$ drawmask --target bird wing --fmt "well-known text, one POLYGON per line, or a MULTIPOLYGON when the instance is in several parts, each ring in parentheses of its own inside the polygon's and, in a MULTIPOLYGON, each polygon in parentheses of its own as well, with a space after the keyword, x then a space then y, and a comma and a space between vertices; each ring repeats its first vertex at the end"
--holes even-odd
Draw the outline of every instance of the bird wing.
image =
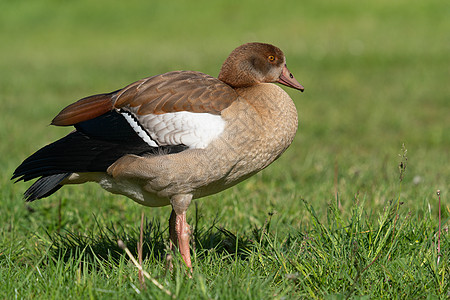
POLYGON ((114 119, 102 117, 112 111, 118 112, 126 121, 129 127, 147 144, 152 147, 184 145, 188 148, 205 148, 209 142, 221 134, 225 126, 225 122, 221 118, 221 112, 237 99, 237 93, 229 86, 216 78, 202 73, 189 71, 175 71, 140 80, 112 93, 96 95, 82 99, 70 105, 61 111, 52 121, 52 125, 63 126, 74 125, 88 135, 94 135, 98 138, 106 137, 111 138, 129 130, 117 130, 117 126, 111 126, 107 123, 114 119))

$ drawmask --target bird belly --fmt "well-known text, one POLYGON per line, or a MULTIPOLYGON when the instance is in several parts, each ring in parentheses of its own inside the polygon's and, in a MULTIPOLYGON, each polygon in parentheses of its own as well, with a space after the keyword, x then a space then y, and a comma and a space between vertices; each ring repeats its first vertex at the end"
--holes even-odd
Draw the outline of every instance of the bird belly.
POLYGON ((142 205, 152 207, 159 207, 168 205, 171 203, 167 197, 158 197, 155 193, 150 193, 144 189, 142 185, 135 181, 130 179, 115 179, 110 176, 106 175, 98 182, 101 187, 106 190, 112 193, 117 194, 123 195, 142 205))
POLYGON ((152 207, 158 207, 165 206, 170 204, 169 198, 159 196, 155 193, 150 192, 143 187, 142 183, 135 179, 129 178, 114 178, 106 173, 100 172, 94 172, 92 173, 72 173, 69 178, 67 178, 63 184, 79 184, 90 181, 96 182, 105 190, 114 194, 123 195, 142 205, 152 207))

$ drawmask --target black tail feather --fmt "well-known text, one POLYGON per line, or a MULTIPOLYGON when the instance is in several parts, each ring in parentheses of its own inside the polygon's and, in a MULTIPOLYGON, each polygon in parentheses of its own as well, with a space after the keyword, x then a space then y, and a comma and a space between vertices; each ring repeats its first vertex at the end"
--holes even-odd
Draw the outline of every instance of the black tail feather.
POLYGON ((25 192, 24 197, 27 201, 31 201, 49 196, 63 186, 59 184, 73 172, 105 172, 110 165, 125 154, 135 154, 140 155, 148 152, 154 149, 143 143, 138 144, 134 143, 126 145, 113 142, 93 139, 78 131, 74 131, 65 137, 57 141, 42 148, 28 158, 15 170, 11 179, 16 179, 16 181, 28 181, 36 178, 40 178, 25 192))
POLYGON ((24 197, 27 202, 30 202, 39 199, 44 198, 52 194, 58 190, 63 186, 60 184, 62 181, 72 173, 61 173, 63 174, 58 174, 46 176, 40 178, 29 187, 24 194, 24 197))

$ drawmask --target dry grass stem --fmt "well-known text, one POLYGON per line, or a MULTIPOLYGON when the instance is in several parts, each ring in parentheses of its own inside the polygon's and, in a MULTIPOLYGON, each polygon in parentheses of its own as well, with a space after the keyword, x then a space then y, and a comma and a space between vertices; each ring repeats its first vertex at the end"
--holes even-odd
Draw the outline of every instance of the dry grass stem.
POLYGON ((172 297, 174 299, 176 299, 176 296, 172 294, 169 290, 165 289, 157 280, 151 277, 149 273, 144 270, 143 269, 142 265, 138 263, 138 262, 127 247, 126 246, 122 240, 118 240, 118 246, 125 251, 132 261, 134 265, 138 268, 138 270, 142 271, 143 275, 148 279, 156 286, 168 295, 172 297))
POLYGON ((439 265, 441 255, 440 253, 440 249, 441 231, 441 203, 440 190, 437 190, 438 202, 438 207, 439 205, 438 212, 438 220, 439 224, 438 235, 438 240, 437 253, 438 251, 437 260, 437 264, 439 265))
MULTIPOLYGON (((142 265, 143 257, 143 235, 144 217, 144 213, 143 211, 141 215, 140 234, 140 239, 138 245, 138 256, 139 264, 142 265)), ((141 283, 141 289, 145 289, 145 281, 142 272, 142 270, 139 270, 138 274, 140 285, 141 283)))

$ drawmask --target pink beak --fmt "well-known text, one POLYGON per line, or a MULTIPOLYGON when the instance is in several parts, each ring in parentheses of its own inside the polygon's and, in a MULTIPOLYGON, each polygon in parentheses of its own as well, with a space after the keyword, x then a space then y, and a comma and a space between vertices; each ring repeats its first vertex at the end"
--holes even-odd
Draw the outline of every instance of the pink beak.
POLYGON ((296 80, 292 74, 288 69, 286 65, 284 65, 282 72, 277 82, 284 85, 301 91, 302 92, 304 91, 304 87, 296 80))

